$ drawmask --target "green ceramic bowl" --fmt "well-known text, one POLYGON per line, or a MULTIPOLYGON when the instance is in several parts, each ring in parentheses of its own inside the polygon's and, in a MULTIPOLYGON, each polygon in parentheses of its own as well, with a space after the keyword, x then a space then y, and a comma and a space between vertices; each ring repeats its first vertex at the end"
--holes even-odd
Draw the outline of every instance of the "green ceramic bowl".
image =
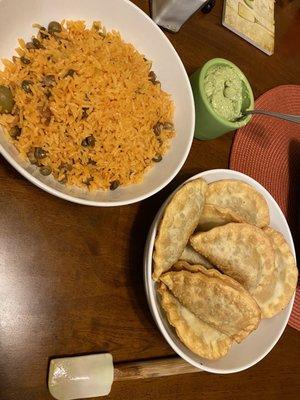
POLYGON ((225 59, 220 58, 216 58, 209 61, 201 68, 196 71, 190 78, 191 83, 194 96, 196 116, 195 131, 194 137, 203 140, 207 140, 216 138, 228 132, 233 131, 247 124, 251 119, 251 114, 240 120, 235 122, 224 119, 215 112, 211 106, 206 96, 204 89, 204 79, 209 68, 216 65, 226 65, 234 68, 241 77, 245 84, 246 89, 247 89, 245 94, 248 98, 249 105, 249 109, 254 109, 254 99, 251 87, 247 79, 241 70, 233 63, 225 59))

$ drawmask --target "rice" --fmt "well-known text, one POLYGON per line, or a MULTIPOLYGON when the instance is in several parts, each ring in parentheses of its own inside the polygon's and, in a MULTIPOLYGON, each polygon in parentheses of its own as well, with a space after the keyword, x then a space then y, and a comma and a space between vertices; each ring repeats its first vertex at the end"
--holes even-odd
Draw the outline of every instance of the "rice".
POLYGON ((91 190, 115 188, 120 185, 127 185, 141 182, 146 171, 159 161, 169 148, 170 140, 175 134, 172 123, 173 117, 173 104, 169 94, 163 91, 159 83, 151 71, 151 63, 130 44, 124 42, 117 31, 106 32, 99 21, 94 23, 91 29, 87 29, 83 21, 62 21, 62 32, 56 35, 36 35, 44 48, 27 50, 24 40, 19 39, 18 55, 27 58, 31 63, 25 64, 15 57, 13 61, 3 60, 4 71, 0 71, 0 85, 9 86, 13 94, 15 103, 12 114, 0 114, 0 124, 23 158, 29 159, 45 172, 45 166, 59 182, 91 190), (12 139, 9 133, 16 124, 22 130, 18 139, 12 139), (36 160, 31 156, 38 147, 44 149, 44 157, 36 160), (29 92, 24 92, 23 81, 29 81, 29 92), (50 74, 54 80, 54 85, 45 85, 50 74))

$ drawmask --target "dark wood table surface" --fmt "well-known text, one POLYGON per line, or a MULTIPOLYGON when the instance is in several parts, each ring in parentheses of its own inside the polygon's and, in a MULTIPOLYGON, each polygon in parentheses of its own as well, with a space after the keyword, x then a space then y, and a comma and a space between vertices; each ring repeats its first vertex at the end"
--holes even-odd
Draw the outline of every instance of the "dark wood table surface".
MULTIPOLYGON (((233 135, 228 134, 216 140, 206 142, 194 141, 189 157, 179 174, 163 191, 140 203, 116 208, 92 208, 69 203, 47 194, 24 179, 1 156, 0 161, 0 400, 49 400, 46 382, 49 357, 82 353, 111 352, 115 361, 138 360, 173 355, 172 351, 154 324, 148 308, 143 286, 143 252, 146 236, 152 220, 161 203, 178 184, 194 174, 209 169, 227 167, 233 135)), ((300 1, 295 1, 276 4, 276 43, 275 54, 269 57, 221 26, 221 0, 210 14, 195 13, 178 34, 167 34, 182 59, 189 75, 211 57, 224 57, 239 65, 251 82, 256 97, 272 87, 282 84, 300 83, 300 1)), ((228 399, 295 399, 300 392, 300 333, 288 326, 279 342, 267 357, 257 365, 242 373, 221 376, 205 373, 114 384, 110 395, 110 399, 228 399)), ((149 13, 148 2, 140 0, 135 3, 149 13)))

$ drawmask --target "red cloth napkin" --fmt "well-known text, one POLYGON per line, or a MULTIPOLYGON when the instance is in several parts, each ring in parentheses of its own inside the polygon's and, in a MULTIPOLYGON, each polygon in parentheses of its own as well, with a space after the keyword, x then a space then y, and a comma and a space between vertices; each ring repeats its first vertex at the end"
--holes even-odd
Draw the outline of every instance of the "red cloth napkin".
MULTIPOLYGON (((300 125, 261 115, 255 115, 249 124, 236 132, 230 158, 230 168, 244 173, 252 177, 262 184, 272 195, 280 206, 288 221, 294 240, 297 255, 300 256, 300 125)), ((255 103, 255 108, 290 114, 300 115, 300 85, 283 85, 270 90, 257 99, 255 103)), ((300 331, 300 288, 298 284, 294 306, 288 324, 300 331)))

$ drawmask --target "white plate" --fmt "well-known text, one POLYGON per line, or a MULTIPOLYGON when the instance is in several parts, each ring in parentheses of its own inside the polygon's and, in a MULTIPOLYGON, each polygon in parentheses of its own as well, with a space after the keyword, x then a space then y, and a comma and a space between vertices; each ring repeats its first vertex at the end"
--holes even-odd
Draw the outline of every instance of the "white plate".
POLYGON ((151 19, 140 9, 128 0, 111 0, 107 1, 91 0, 27 0, 20 3, 20 0, 0 0, 0 58, 11 57, 17 45, 17 38, 24 38, 28 41, 35 31, 31 25, 36 22, 46 26, 52 20, 72 19, 77 20, 85 20, 89 26, 95 20, 101 20, 108 30, 115 29, 119 30, 124 40, 132 43, 136 48, 153 62, 153 68, 162 84, 162 88, 171 94, 175 107, 175 127, 177 132, 176 136, 172 141, 170 150, 161 163, 157 165, 147 174, 141 184, 133 185, 113 191, 98 191, 90 193, 79 189, 69 189, 58 183, 52 177, 43 177, 34 167, 19 159, 16 149, 9 143, 0 130, 0 151, 10 164, 26 178, 37 186, 54 195, 73 202, 95 206, 116 206, 133 203, 144 199, 159 191, 171 181, 181 168, 188 155, 193 138, 195 114, 193 97, 188 77, 179 56, 165 35, 151 19))
MULTIPOLYGON (((257 330, 252 333, 240 344, 234 344, 226 356, 216 361, 207 360, 196 355, 192 352, 180 341, 175 332, 168 322, 164 312, 161 308, 156 289, 156 285, 152 278, 152 257, 157 228, 165 207, 169 200, 179 188, 166 200, 166 201, 159 210, 154 220, 148 235, 144 256, 144 275, 147 298, 154 319, 161 332, 169 344, 178 355, 194 366, 210 372, 224 374, 236 372, 244 370, 254 365, 266 356, 276 344, 283 332, 287 324, 292 309, 294 297, 284 310, 273 318, 262 320, 257 330)), ((291 250, 295 257, 295 251, 292 237, 288 225, 284 216, 277 203, 267 190, 256 181, 248 176, 239 172, 223 169, 217 169, 200 173, 192 177, 190 180, 202 177, 209 183, 215 181, 223 179, 237 179, 245 182, 251 185, 264 196, 268 204, 270 211, 270 226, 282 233, 290 247, 291 250)))

